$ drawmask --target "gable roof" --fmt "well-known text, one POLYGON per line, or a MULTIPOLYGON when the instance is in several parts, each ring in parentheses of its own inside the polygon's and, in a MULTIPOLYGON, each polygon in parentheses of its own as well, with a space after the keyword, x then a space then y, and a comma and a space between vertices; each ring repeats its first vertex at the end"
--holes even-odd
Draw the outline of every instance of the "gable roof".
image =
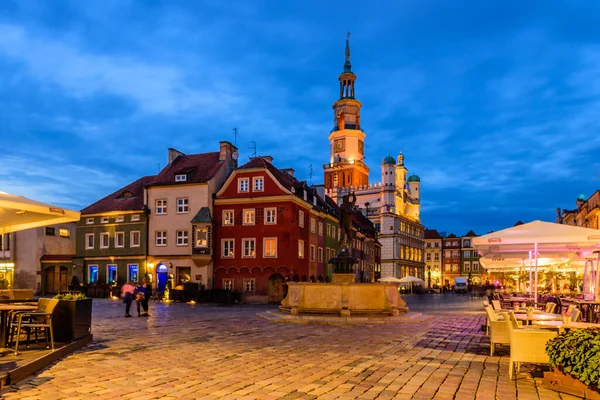
POLYGON ((205 153, 188 155, 180 155, 170 164, 163 168, 160 172, 151 182, 146 185, 147 187, 164 185, 179 184, 201 183, 206 182, 214 177, 223 163, 219 158, 221 154, 218 152, 205 153), (188 178, 183 182, 175 182, 175 175, 186 174, 188 178))
POLYGON ((440 239, 442 238, 438 231, 436 230, 425 229, 424 232, 424 239, 440 239))
POLYGON ((254 169, 261 168, 267 169, 277 180, 282 186, 289 190, 293 187, 301 187, 303 184, 294 177, 287 173, 280 170, 274 166, 268 161, 262 157, 254 157, 247 163, 238 168, 238 170, 254 169))
POLYGON ((470 230, 462 237, 475 237, 479 235, 475 234, 472 230, 470 230))
POLYGON ((145 176, 105 197, 81 210, 81 214, 92 214, 103 213, 113 211, 129 211, 142 210, 144 205, 144 186, 146 185, 156 177, 154 176, 145 176))

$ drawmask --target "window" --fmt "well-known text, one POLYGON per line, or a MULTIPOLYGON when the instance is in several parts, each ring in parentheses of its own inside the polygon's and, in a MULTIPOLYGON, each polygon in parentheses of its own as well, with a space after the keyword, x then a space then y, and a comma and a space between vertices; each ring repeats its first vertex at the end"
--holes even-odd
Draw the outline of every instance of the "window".
POLYGON ((179 246, 184 246, 188 245, 188 231, 176 231, 176 245, 179 246))
POLYGON ((434 255, 434 259, 435 261, 439 261, 439 253, 435 253, 434 255))
POLYGON ((55 236, 55 228, 53 227, 46 227, 45 230, 45 234, 51 236, 55 236))
POLYGON ((444 250, 444 257, 447 258, 451 258, 451 252, 450 250, 446 250, 445 252, 444 250))
POLYGON ((478 252, 475 250, 473 250, 472 253, 472 258, 478 258, 479 256, 478 252))
POLYGON ((167 232, 165 231, 156 231, 155 234, 155 242, 156 246, 166 246, 167 244, 167 232))
POLYGON ((86 224, 93 224, 94 222, 94 218, 87 218, 86 220, 86 224))
POLYGON ((115 222, 123 222, 124 220, 124 216, 117 216, 115 220, 115 222))
POLYGON ((233 258, 234 256, 234 239, 223 239, 221 243, 222 243, 222 257, 225 258, 233 258))
POLYGON ((177 213, 188 213, 189 211, 189 207, 188 198, 178 198, 177 201, 177 213))
POLYGON ((183 182, 187 181, 187 175, 185 174, 179 174, 175 175, 175 181, 178 182, 183 182))
POLYGON ((131 215, 131 221, 139 221, 140 219, 140 215, 138 214, 133 214, 135 215, 131 215))
POLYGON ((69 238, 70 236, 70 230, 65 228, 61 228, 60 230, 59 228, 59 233, 60 237, 69 238))
POLYGON ((138 282, 138 265, 136 264, 128 264, 128 279, 134 282, 138 282))
POLYGON ((89 233, 85 235, 85 248, 88 249, 93 249, 94 247, 94 235, 93 233, 89 233))
POLYGON ((470 258, 471 252, 469 251, 464 251, 463 254, 465 258, 470 258))
POLYGON ((156 200, 156 214, 167 214, 167 201, 166 199, 162 199, 160 200, 156 200))
POLYGON ((245 278, 244 281, 244 292, 247 293, 254 293, 255 289, 255 279, 253 278, 245 278))
POLYGON ((255 256, 255 239, 244 239, 242 240, 243 244, 243 257, 248 258, 254 258, 255 256))
POLYGON ((101 217, 101 221, 99 222, 104 223, 108 223, 109 221, 109 217, 101 217))
POLYGON ((318 234, 319 236, 323 236, 323 226, 322 222, 319 222, 318 225, 318 234))
POLYGON ((439 242, 435 242, 434 245, 435 248, 439 248, 439 242))
POLYGON ((318 249, 318 262, 323 262, 323 249, 324 248, 320 247, 318 249))
POLYGON ((200 227, 196 228, 196 238, 195 236, 196 243, 196 247, 207 247, 208 243, 208 228, 206 227, 200 227))
POLYGON ((96 283, 98 280, 98 266, 96 265, 90 265, 89 268, 89 283, 96 283))
POLYGON ((315 233, 316 231, 316 223, 315 219, 311 217, 310 220, 310 229, 311 233, 315 233))
POLYGON ((431 248, 431 243, 429 242, 427 242, 426 245, 427 248, 431 248))
POLYGON ((277 257, 277 238, 264 238, 264 257, 277 257))
POLYGON ((115 247, 118 248, 124 248, 125 246, 125 236, 124 232, 116 232, 115 235, 115 247))
POLYGON ((107 282, 108 284, 112 284, 116 282, 117 280, 117 265, 112 264, 108 264, 110 265, 107 265, 107 282))
POLYGON ((454 273, 458 273, 460 272, 459 267, 459 265, 457 264, 452 264, 452 272, 454 273))
POLYGON ((376 223, 375 225, 375 229, 379 232, 381 232, 381 225, 380 223, 376 223))
POLYGON ((248 192, 249 190, 249 179, 247 178, 239 178, 238 181, 238 192, 248 192))
POLYGON ((450 271, 451 273, 452 268, 451 264, 446 264, 445 267, 445 271, 449 273, 450 271))
POLYGON ((457 250, 453 250, 452 253, 452 258, 458 258, 459 256, 459 251, 457 250))
POLYGON ((470 263, 465 263, 464 266, 464 270, 465 272, 469 272, 471 269, 470 263))
POLYGON ((247 209, 249 210, 244 210, 243 213, 244 217, 243 222, 244 225, 254 225, 255 223, 255 210, 253 209, 247 209))
POLYGON ((304 227, 304 213, 303 211, 299 211, 299 215, 298 220, 299 220, 298 222, 300 227, 304 227))
POLYGON ((277 223, 276 214, 276 208, 266 208, 265 211, 265 224, 275 224, 277 223))
POLYGON ((310 245, 310 261, 315 261, 315 247, 314 245, 310 245))
POLYGON ((475 262, 472 265, 472 270, 475 271, 479 271, 479 263, 475 262))
POLYGON ((257 192, 261 192, 264 191, 264 181, 263 177, 254 177, 253 180, 253 191, 257 192))
POLYGON ((226 210, 224 211, 223 212, 223 223, 221 223, 225 226, 230 226, 234 225, 234 211, 232 210, 226 210))
POLYGON ((130 247, 140 247, 140 240, 141 236, 140 235, 140 231, 131 231, 130 236, 130 247))
POLYGON ((298 240, 298 257, 300 258, 304 258, 304 241, 302 240, 298 240))
POLYGON ((463 243, 463 247, 471 247, 471 243, 470 240, 464 240, 463 243))
POLYGON ((109 248, 109 233, 107 232, 104 232, 100 233, 100 247, 101 249, 105 248, 109 248))
POLYGON ((233 279, 223 279, 223 289, 232 291, 233 289, 233 279))
POLYGON ((431 255, 430 253, 426 253, 426 261, 431 261, 431 255))
POLYGON ((330 224, 327 224, 326 222, 326 237, 330 238, 329 237, 331 236, 331 231, 330 227, 331 228, 330 224))

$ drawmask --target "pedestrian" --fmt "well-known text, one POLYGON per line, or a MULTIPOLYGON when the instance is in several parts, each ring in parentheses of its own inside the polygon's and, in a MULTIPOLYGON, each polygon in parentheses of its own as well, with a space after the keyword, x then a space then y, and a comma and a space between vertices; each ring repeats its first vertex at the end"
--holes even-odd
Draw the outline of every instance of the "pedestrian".
POLYGON ((144 282, 140 283, 136 289, 136 305, 137 309, 138 317, 144 316, 145 317, 149 317, 148 310, 148 301, 151 294, 150 286, 145 279, 144 282), (140 305, 144 312, 141 314, 140 305))
POLYGON ((125 317, 131 317, 130 313, 130 309, 133 299, 135 288, 132 281, 129 281, 121 287, 121 296, 123 299, 123 301, 126 305, 126 312, 125 317))

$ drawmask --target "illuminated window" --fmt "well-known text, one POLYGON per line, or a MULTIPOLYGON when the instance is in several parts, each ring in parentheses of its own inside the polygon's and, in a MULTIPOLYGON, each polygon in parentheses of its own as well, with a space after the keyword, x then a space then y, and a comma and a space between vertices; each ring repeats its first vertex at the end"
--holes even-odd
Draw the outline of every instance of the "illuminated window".
POLYGON ((112 265, 107 265, 107 282, 108 284, 112 284, 116 282, 117 280, 117 265, 111 264, 112 265))
POLYGON ((196 243, 196 247, 207 247, 208 243, 208 228, 206 227, 198 227, 200 228, 196 228, 196 238, 195 236, 196 243))
POLYGON ((304 241, 302 240, 298 240, 298 257, 300 258, 304 258, 304 241))
POLYGON ((128 279, 134 282, 138 282, 138 265, 136 264, 128 264, 128 279))
POLYGON ((248 192, 249 190, 249 178, 239 178, 238 181, 238 192, 248 192))
POLYGON ((60 230, 59 228, 59 233, 60 237, 70 238, 70 231, 69 229, 61 228, 60 230))
POLYGON ((233 279, 223 279, 223 289, 232 291, 233 289, 233 279))
POLYGON ((253 278, 245 278, 244 281, 244 292, 247 293, 254 293, 255 291, 255 279, 253 278))
POLYGON ((89 283, 96 283, 98 280, 98 266, 96 265, 90 265, 89 268, 89 283))
POLYGON ((124 216, 117 216, 115 220, 115 222, 123 222, 124 220, 124 216))
POLYGON ((254 225, 255 223, 255 210, 253 209, 243 210, 244 219, 243 222, 244 225, 254 225))
POLYGON ((94 218, 87 218, 86 220, 86 224, 93 224, 94 222, 94 218))
POLYGON ((140 216, 139 214, 135 214, 131 216, 131 221, 138 221, 140 220, 140 216))
POLYGON ((248 258, 254 258, 255 256, 255 239, 243 239, 243 257, 248 258))
POLYGON ((264 257, 277 257, 277 238, 264 238, 264 257))
POLYGON ((178 198, 177 201, 177 213, 188 213, 189 211, 189 205, 188 198, 178 198))
POLYGON ((101 221, 99 222, 104 223, 108 223, 109 221, 109 217, 101 217, 101 221))
POLYGON ((165 199, 159 199, 161 200, 156 200, 156 214, 167 214, 167 200, 165 199))
POLYGON ((265 224, 275 224, 277 223, 276 214, 276 208, 265 208, 265 224))
POLYGON ((115 247, 118 248, 124 248, 125 246, 125 236, 124 232, 116 232, 115 235, 115 247))
POLYGON ((88 249, 93 249, 94 247, 94 235, 93 233, 89 233, 85 235, 85 248, 88 249))
POLYGON ((223 239, 221 243, 222 243, 222 257, 225 258, 233 258, 234 256, 234 239, 223 239))
POLYGON ((223 211, 223 225, 226 226, 230 226, 234 225, 234 211, 232 210, 227 210, 223 211))
POLYGON ((109 233, 107 232, 104 232, 100 233, 100 247, 101 249, 105 248, 109 248, 109 233))
POLYGON ((257 192, 261 192, 264 191, 264 181, 263 177, 254 177, 253 180, 253 191, 257 192))

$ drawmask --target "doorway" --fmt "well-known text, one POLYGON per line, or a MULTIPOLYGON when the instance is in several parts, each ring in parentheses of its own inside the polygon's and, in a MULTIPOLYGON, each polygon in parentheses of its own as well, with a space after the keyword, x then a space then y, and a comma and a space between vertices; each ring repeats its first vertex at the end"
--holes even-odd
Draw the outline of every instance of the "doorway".
POLYGON ((62 291, 67 291, 69 283, 69 269, 64 266, 52 266, 45 268, 44 273, 45 282, 44 289, 44 294, 51 294, 58 293, 62 291))
POLYGON ((157 293, 164 293, 167 284, 168 274, 168 267, 163 264, 159 264, 157 267, 156 271, 157 279, 157 293))
POLYGON ((273 303, 279 303, 283 298, 283 282, 284 278, 280 273, 275 273, 269 277, 268 282, 268 302, 273 303))

